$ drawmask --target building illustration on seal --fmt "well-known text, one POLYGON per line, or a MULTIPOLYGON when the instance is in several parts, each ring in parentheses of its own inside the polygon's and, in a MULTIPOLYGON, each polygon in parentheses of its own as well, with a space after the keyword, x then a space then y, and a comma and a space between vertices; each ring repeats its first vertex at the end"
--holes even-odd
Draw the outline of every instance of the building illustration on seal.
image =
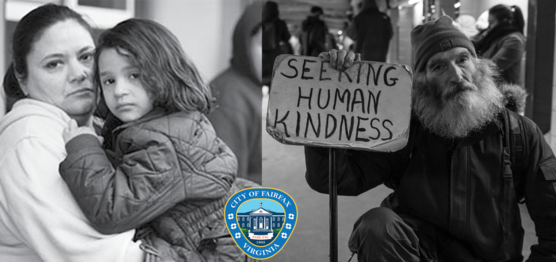
POLYGON ((278 212, 272 211, 268 209, 263 208, 263 202, 260 202, 259 208, 248 212, 237 213, 237 217, 239 226, 243 229, 248 229, 248 238, 252 240, 273 240, 275 232, 280 230, 284 224, 285 218, 285 214, 282 212, 278 212))

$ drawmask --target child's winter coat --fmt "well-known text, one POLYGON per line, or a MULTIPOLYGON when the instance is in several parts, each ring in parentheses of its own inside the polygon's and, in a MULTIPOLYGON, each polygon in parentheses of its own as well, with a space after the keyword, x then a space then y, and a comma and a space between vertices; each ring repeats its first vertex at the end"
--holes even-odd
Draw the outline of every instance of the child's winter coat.
MULTIPOLYGON (((210 253, 216 250, 219 239, 230 237, 223 220, 223 208, 227 199, 236 189, 231 190, 237 170, 237 162, 233 153, 216 135, 210 123, 204 115, 198 112, 188 113, 180 112, 168 114, 163 109, 156 109, 139 120, 118 126, 106 138, 105 148, 102 147, 97 137, 90 135, 80 135, 69 141, 66 145, 68 156, 60 165, 60 172, 91 224, 100 232, 108 234, 120 232, 135 228, 148 228, 159 236, 172 244, 185 248, 180 250, 180 255, 187 256, 186 261, 206 261, 200 253, 210 253)), ((236 252, 225 256, 244 256, 234 244, 232 240, 228 242, 236 252)), ((114 122, 107 120, 107 126, 114 122)))

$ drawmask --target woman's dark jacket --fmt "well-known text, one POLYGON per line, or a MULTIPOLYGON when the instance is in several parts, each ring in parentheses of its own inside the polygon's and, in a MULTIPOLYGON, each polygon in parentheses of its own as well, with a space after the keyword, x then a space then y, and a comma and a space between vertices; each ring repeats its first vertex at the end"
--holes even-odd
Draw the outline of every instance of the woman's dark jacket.
POLYGON ((525 52, 526 39, 523 34, 516 30, 501 25, 496 27, 492 30, 487 32, 483 38, 474 42, 479 56, 483 58, 492 60, 496 64, 500 71, 502 80, 507 83, 520 85, 524 82, 521 78, 522 72, 522 59, 525 52))

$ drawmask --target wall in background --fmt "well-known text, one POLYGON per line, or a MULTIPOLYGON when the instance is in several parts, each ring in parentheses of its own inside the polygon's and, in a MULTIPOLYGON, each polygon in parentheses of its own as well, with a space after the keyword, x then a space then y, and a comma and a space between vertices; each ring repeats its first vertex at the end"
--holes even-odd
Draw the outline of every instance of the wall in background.
POLYGON ((155 1, 147 0, 136 0, 136 16, 142 18, 147 18, 159 22, 165 26, 178 37, 187 55, 190 56, 207 81, 211 80, 219 73, 228 67, 232 52, 232 37, 234 28, 245 7, 255 0, 182 0, 178 1, 172 0, 159 0, 155 1))
MULTIPOLYGON (((232 36, 236 24, 246 7, 253 2, 262 0, 161 0, 154 1, 150 0, 136 0, 132 3, 135 7, 135 17, 155 20, 165 26, 176 35, 188 56, 192 59, 207 82, 210 81, 229 66, 229 62, 232 56, 232 36)), ((15 14, 6 14, 5 8, 7 1, 0 5, 0 16, 3 22, 0 26, 0 51, 0 62, 0 72, 4 72, 11 60, 9 46, 11 42, 11 36, 18 20, 8 22, 6 18, 15 14)), ((2 91, 0 89, 0 118, 4 115, 5 99, 2 91)), ((32 3, 37 6, 44 2, 61 2, 57 0, 43 0, 37 4, 28 0, 14 1, 21 4, 32 3)), ((99 24, 103 21, 93 21, 93 24, 99 24)), ((19 15, 24 15, 30 9, 19 15)))

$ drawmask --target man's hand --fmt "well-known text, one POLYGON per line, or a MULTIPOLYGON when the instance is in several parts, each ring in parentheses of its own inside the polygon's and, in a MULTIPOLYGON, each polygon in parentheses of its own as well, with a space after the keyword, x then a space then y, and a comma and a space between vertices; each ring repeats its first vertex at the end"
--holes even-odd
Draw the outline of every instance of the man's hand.
MULTIPOLYGON (((62 135, 63 135, 64 142, 66 143, 76 136, 83 134, 90 134, 96 136, 97 136, 92 126, 93 125, 87 125, 79 127, 78 126, 76 121, 72 119, 68 122, 68 127, 64 130, 62 135)), ((102 143, 102 138, 98 137, 100 142, 102 143)), ((92 121, 89 121, 90 124, 92 124, 92 121)))
POLYGON ((340 51, 333 49, 327 52, 321 52, 318 57, 330 62, 330 67, 339 71, 344 71, 352 65, 354 61, 360 61, 361 59, 359 53, 355 53, 351 51, 341 50, 340 51))

